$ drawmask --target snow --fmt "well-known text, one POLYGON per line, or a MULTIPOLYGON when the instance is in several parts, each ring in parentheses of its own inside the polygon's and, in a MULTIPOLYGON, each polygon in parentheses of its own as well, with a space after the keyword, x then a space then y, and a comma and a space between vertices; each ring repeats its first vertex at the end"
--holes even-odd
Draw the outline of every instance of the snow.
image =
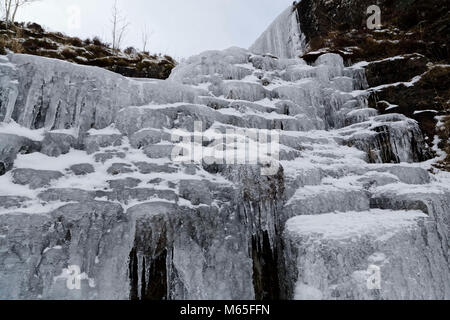
POLYGON ((116 129, 114 124, 111 124, 111 125, 103 129, 99 129, 99 130, 95 129, 91 129, 87 132, 92 136, 99 135, 121 135, 121 132, 117 129, 116 129))
POLYGON ((322 292, 319 290, 311 286, 309 286, 299 282, 296 286, 295 291, 294 300, 322 300, 323 296, 322 292))
POLYGON ((69 153, 60 156, 56 158, 45 155, 41 153, 19 154, 14 164, 16 168, 24 168, 38 170, 44 170, 63 171, 74 165, 82 163, 94 163, 94 159, 84 151, 72 149, 69 153))
POLYGON ((47 247, 48 248, 44 249, 43 254, 44 254, 50 251, 51 250, 62 250, 62 246, 55 246, 51 248, 47 247))
POLYGON ((417 227, 417 219, 427 217, 422 211, 396 211, 376 209, 364 212, 356 212, 334 213, 311 216, 301 216, 290 219, 285 226, 288 233, 305 236, 310 235, 336 240, 341 240, 350 239, 354 237, 362 237, 366 235, 374 234, 378 237, 388 238, 396 233, 396 231, 417 227))
POLYGON ((366 61, 361 61, 351 66, 350 67, 350 68, 355 69, 363 68, 366 67, 371 64, 375 64, 388 61, 403 60, 407 58, 407 56, 401 55, 397 56, 395 56, 379 60, 371 61, 370 62, 366 61))
POLYGON ((1 122, 0 125, 0 133, 5 134, 15 135, 27 138, 34 141, 42 141, 44 138, 44 129, 36 130, 29 129, 20 125, 13 121, 11 121, 7 123, 5 122, 1 122))
POLYGON ((427 113, 437 113, 435 114, 440 113, 436 110, 417 110, 419 111, 414 111, 415 116, 416 114, 427 113))
POLYGON ((388 102, 384 100, 378 102, 382 103, 380 102, 382 102, 388 105, 388 108, 387 106, 386 111, 394 109, 400 107, 397 105, 395 105, 388 102))
POLYGON ((70 128, 68 129, 62 129, 49 131, 50 133, 54 133, 63 134, 69 135, 77 139, 79 134, 78 129, 74 128, 70 128))
POLYGON ((27 197, 31 199, 36 198, 37 196, 37 192, 28 188, 28 186, 25 186, 12 183, 11 173, 8 173, 0 177, 0 196, 20 196, 27 197))

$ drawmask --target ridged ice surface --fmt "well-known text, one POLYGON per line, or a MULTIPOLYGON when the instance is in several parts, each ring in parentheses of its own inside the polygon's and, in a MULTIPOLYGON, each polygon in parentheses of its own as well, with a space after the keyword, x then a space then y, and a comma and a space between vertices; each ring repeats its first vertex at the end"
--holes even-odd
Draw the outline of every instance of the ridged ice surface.
MULTIPOLYGON (((80 66, 50 59, 14 54, 0 57, 0 267, 0 299, 312 299, 411 299, 450 298, 449 241, 450 213, 450 177, 442 172, 430 173, 429 152, 417 122, 400 115, 379 116, 376 111, 367 107, 367 85, 361 69, 346 67, 338 55, 326 54, 310 65, 300 59, 284 59, 291 54, 274 44, 280 50, 278 58, 238 48, 204 52, 177 66, 167 81, 136 81, 96 68, 80 66), (222 142, 241 152, 243 129, 278 130, 280 145, 279 169, 271 175, 263 175, 263 166, 214 162, 179 163, 172 160, 174 145, 170 137, 175 128, 193 133, 198 121, 211 135, 234 129, 233 140, 222 142), (67 281, 72 266, 78 266, 81 273, 81 290, 68 290, 67 281), (380 286, 374 289, 366 285, 374 265, 381 271, 380 286)), ((213 148, 210 142, 200 141, 195 147, 213 148)), ((284 15, 275 25, 286 22, 284 15)))
POLYGON ((281 58, 294 58, 302 55, 305 49, 305 43, 306 41, 301 31, 297 12, 291 7, 289 7, 275 19, 269 27, 255 42, 250 48, 250 51, 260 54, 271 54, 281 58))

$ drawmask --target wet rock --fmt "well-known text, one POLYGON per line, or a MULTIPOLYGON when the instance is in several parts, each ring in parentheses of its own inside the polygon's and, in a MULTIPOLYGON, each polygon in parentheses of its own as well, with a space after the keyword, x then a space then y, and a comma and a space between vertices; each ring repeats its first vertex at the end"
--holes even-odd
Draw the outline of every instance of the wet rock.
POLYGON ((41 170, 25 169, 15 169, 12 173, 13 182, 17 184, 24 185, 28 185, 32 189, 36 189, 48 186, 50 186, 51 182, 55 180, 59 179, 63 177, 63 173, 56 171, 41 170))
POLYGON ((145 188, 126 187, 122 188, 116 188, 112 191, 96 191, 96 197, 101 198, 105 198, 109 201, 120 201, 125 203, 129 203, 130 201, 135 200, 140 202, 153 200, 157 199, 161 199, 169 201, 174 202, 178 201, 178 197, 176 193, 172 190, 155 189, 151 188, 145 188))
POLYGON ((8 171, 12 169, 15 160, 18 154, 26 154, 39 151, 41 146, 40 142, 36 142, 31 140, 24 137, 8 134, 4 134, 0 133, 0 175, 4 174, 8 171))
POLYGON ((149 146, 144 149, 144 153, 150 158, 154 159, 163 158, 171 158, 174 149, 174 145, 151 145, 153 146, 149 146))
POLYGON ((100 162, 104 163, 109 160, 116 158, 125 159, 126 155, 125 153, 121 152, 107 152, 103 153, 96 153, 94 157, 96 162, 100 162))
POLYGON ((189 201, 194 205, 198 205, 202 204, 211 205, 213 199, 212 199, 210 190, 211 188, 209 181, 189 180, 182 180, 179 184, 179 190, 180 196, 189 201))
POLYGON ((134 172, 131 165, 130 164, 122 163, 115 163, 107 170, 108 174, 115 175, 134 172))
POLYGON ((23 207, 26 202, 31 200, 30 198, 17 196, 0 196, 0 207, 8 209, 11 208, 18 208, 16 209, 23 207))
POLYGON ((67 154, 71 148, 76 146, 78 140, 71 134, 62 133, 56 132, 50 132, 52 131, 46 133, 43 141, 42 142, 42 147, 40 152, 52 157, 57 157, 63 154, 67 154))
POLYGON ((429 61, 426 57, 420 54, 410 54, 406 55, 403 55, 397 58, 387 59, 370 63, 365 67, 366 71, 367 80, 371 88, 372 87, 376 87, 385 84, 389 84, 399 82, 404 82, 411 81, 415 76, 423 74, 424 72, 428 70, 427 64, 429 61))
POLYGON ((70 169, 75 175, 80 176, 86 175, 91 173, 95 172, 95 170, 92 164, 84 163, 86 164, 79 164, 71 166, 70 169))
POLYGON ((191 164, 187 165, 185 165, 184 172, 186 174, 191 175, 195 175, 197 171, 197 165, 191 164))
POLYGON ((116 146, 120 146, 122 143, 122 135, 118 134, 113 134, 109 135, 105 134, 97 134, 93 135, 88 135, 85 139, 84 143, 85 145, 85 149, 88 154, 92 154, 96 152, 100 151, 101 148, 111 147, 116 146))
POLYGON ((171 166, 170 164, 160 165, 153 163, 141 162, 137 162, 133 164, 138 168, 140 173, 144 174, 157 173, 174 173, 178 171, 178 169, 171 166))
POLYGON ((159 184, 164 180, 160 178, 156 178, 151 180, 150 179, 149 184, 159 184))
POLYGON ((39 199, 46 202, 56 201, 67 202, 83 202, 90 201, 94 200, 95 196, 94 192, 78 189, 49 189, 40 193, 38 196, 39 199))
POLYGON ((142 181, 138 179, 132 178, 126 178, 124 179, 112 180, 108 181, 109 184, 111 189, 116 189, 133 188, 138 186, 142 181))
POLYGON ((139 149, 150 145, 157 144, 164 140, 169 141, 170 139, 170 135, 159 130, 147 129, 136 132, 130 138, 130 143, 134 148, 139 149))

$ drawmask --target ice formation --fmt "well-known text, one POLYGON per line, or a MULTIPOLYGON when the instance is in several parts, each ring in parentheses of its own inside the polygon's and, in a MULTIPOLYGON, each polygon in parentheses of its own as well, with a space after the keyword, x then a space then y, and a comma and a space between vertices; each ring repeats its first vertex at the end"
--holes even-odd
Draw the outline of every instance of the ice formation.
POLYGON ((298 14, 292 7, 289 7, 277 17, 273 23, 269 27, 255 42, 249 49, 251 51, 258 54, 271 54, 281 58, 285 58, 289 59, 299 57, 304 52, 306 40, 301 31, 298 14))
POLYGON ((285 31, 293 26, 289 8, 250 50, 236 48, 201 53, 176 67, 168 81, 137 81, 94 67, 86 67, 51 59, 15 54, 0 56, 0 299, 15 299, 349 299, 450 298, 449 240, 450 222, 450 177, 443 173, 431 175, 428 171, 432 164, 417 122, 400 115, 379 116, 376 110, 368 108, 364 71, 356 67, 345 67, 341 57, 334 54, 321 55, 313 65, 293 56, 297 48, 285 31), (197 121, 203 122, 203 130, 255 129, 280 131, 280 168, 275 175, 262 176, 260 166, 212 163, 174 163, 170 158, 173 147, 171 134, 175 128, 193 132, 197 121), (72 291, 67 285, 73 266, 79 266, 81 287, 72 291), (367 287, 371 269, 376 268, 381 272, 380 287, 367 287))

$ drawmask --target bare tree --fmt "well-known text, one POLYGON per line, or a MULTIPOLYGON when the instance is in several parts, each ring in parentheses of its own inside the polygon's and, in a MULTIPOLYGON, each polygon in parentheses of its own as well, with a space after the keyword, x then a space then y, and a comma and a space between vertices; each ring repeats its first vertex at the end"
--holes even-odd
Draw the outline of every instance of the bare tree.
POLYGON ((125 34, 130 24, 125 17, 121 15, 119 9, 118 5, 117 0, 116 0, 112 8, 111 25, 112 23, 112 46, 114 50, 119 50, 122 44, 124 37, 125 34))
POLYGON ((40 0, 1 0, 2 6, 4 10, 4 15, 6 28, 10 27, 9 26, 14 24, 17 14, 18 10, 23 6, 40 0))
POLYGON ((145 25, 142 30, 141 36, 142 44, 142 51, 145 52, 150 39, 153 34, 153 31, 149 29, 147 25, 145 25))
POLYGON ((2 0, 2 7, 4 11, 4 17, 6 29, 7 27, 8 29, 10 22, 11 9, 13 4, 13 0, 2 0))

